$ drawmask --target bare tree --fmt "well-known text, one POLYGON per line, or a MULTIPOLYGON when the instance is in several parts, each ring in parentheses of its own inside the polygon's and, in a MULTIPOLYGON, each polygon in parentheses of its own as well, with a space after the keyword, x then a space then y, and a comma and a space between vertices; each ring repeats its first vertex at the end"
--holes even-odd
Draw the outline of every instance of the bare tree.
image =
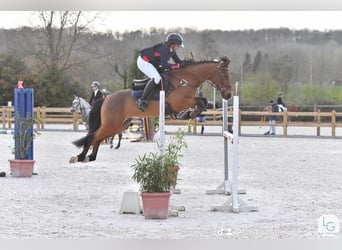
POLYGON ((43 27, 43 39, 38 47, 38 51, 35 54, 39 60, 45 67, 49 71, 53 69, 62 72, 74 65, 80 64, 82 62, 72 57, 74 51, 79 51, 82 47, 85 48, 79 40, 81 33, 87 31, 87 27, 97 18, 97 13, 93 16, 84 16, 81 11, 49 11, 51 12, 42 11, 38 12, 39 18, 43 27))
POLYGON ((212 32, 208 31, 203 31, 200 36, 199 43, 199 50, 201 54, 199 55, 205 59, 212 59, 216 58, 219 54, 216 48, 217 46, 215 41, 213 37, 212 36, 212 32))

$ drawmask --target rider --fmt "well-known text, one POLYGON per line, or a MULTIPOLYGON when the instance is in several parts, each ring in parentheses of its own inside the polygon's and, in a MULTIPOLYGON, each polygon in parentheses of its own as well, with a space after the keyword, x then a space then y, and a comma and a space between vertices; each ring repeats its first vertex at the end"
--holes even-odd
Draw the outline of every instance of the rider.
POLYGON ((92 82, 91 86, 93 90, 92 94, 91 95, 90 100, 89 102, 92 107, 96 101, 103 98, 103 94, 101 90, 100 89, 100 83, 96 81, 95 81, 93 82, 92 82))
POLYGON ((287 110, 285 103, 283 101, 282 97, 282 93, 279 93, 278 97, 276 102, 278 106, 279 107, 281 112, 287 110))
POLYGON ((179 58, 176 52, 180 47, 184 47, 183 43, 183 39, 181 35, 177 33, 169 33, 164 42, 155 45, 141 50, 137 60, 137 66, 144 74, 150 78, 150 80, 147 84, 145 88, 141 97, 137 101, 137 105, 139 109, 143 112, 146 110, 148 103, 152 96, 155 89, 159 84, 161 80, 160 71, 167 69, 177 69, 183 61, 179 58), (176 64, 170 64, 169 61, 171 57, 176 64))

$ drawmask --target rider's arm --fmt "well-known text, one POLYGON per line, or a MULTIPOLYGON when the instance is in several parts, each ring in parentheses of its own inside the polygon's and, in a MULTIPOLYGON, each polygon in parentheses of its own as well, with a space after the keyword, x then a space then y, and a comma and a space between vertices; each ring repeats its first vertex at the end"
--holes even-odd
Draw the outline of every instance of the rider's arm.
MULTIPOLYGON (((165 69, 175 69, 179 68, 179 64, 175 61, 177 63, 175 64, 170 64, 169 61, 171 54, 168 47, 166 46, 161 46, 160 49, 160 63, 162 68, 165 69)), ((177 55, 178 60, 180 61, 180 60, 177 55)), ((174 58, 172 59, 175 60, 174 58)))

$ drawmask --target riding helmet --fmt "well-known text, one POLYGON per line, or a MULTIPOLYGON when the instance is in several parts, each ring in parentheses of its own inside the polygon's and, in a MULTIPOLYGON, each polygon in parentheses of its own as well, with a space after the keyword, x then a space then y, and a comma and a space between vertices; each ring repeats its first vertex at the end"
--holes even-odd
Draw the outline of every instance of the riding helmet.
POLYGON ((100 87, 100 83, 96 81, 94 81, 93 83, 92 81, 91 87, 94 87, 95 86, 99 88, 100 87))
POLYGON ((173 43, 174 43, 181 46, 182 47, 184 47, 183 40, 182 36, 180 34, 176 33, 171 33, 166 37, 166 41, 168 44, 173 43))

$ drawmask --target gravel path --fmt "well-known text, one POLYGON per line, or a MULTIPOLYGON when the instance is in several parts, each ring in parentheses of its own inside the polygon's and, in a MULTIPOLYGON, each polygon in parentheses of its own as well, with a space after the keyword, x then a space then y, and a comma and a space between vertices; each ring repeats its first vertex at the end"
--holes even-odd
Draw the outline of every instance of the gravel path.
MULTIPOLYGON (((341 139, 306 137, 291 137, 243 136, 239 138, 239 188, 247 190, 247 194, 239 196, 249 205, 257 205, 259 212, 238 213, 218 212, 209 211, 211 206, 222 205, 230 197, 223 195, 207 195, 206 191, 217 187, 223 180, 223 139, 220 135, 206 136, 185 136, 189 146, 184 153, 177 187, 181 190, 181 194, 172 194, 171 205, 181 205, 187 208, 176 217, 170 217, 166 220, 145 220, 143 215, 119 214, 124 191, 138 191, 138 185, 131 180, 132 172, 130 166, 138 155, 156 150, 156 143, 134 143, 124 139, 119 150, 110 149, 108 145, 101 145, 97 162, 68 164, 69 157, 77 154, 81 151, 70 142, 83 136, 85 132, 57 131, 42 131, 35 141, 36 175, 31 178, 14 178, 9 175, 8 159, 13 158, 9 148, 13 143, 12 135, 0 134, 0 171, 7 172, 7 177, 0 179, 0 239, 15 238, 49 238, 53 239, 82 238, 95 239, 99 238, 120 239, 189 239, 193 238, 212 239, 228 238, 237 239, 285 239, 319 238, 318 229, 318 219, 320 215, 335 214, 342 219, 341 139)), ((262 134, 266 128, 248 128, 258 134, 262 134)), ((341 233, 337 233, 334 237, 341 238, 341 233)), ((207 128, 208 133, 216 128, 207 128)))

